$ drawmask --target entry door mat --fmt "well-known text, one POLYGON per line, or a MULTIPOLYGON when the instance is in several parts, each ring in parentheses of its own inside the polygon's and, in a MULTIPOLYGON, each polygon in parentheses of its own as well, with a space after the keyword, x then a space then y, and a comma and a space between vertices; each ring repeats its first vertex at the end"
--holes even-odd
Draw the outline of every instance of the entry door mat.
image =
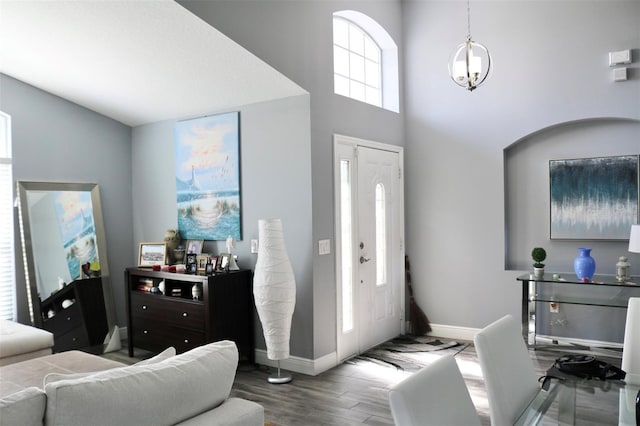
POLYGON ((356 365, 367 363, 373 363, 388 367, 392 367, 402 371, 414 372, 429 364, 441 356, 448 355, 455 355, 464 350, 469 345, 466 343, 459 343, 455 341, 444 341, 438 338, 424 336, 402 335, 375 347, 364 353, 350 359, 344 362, 356 365))

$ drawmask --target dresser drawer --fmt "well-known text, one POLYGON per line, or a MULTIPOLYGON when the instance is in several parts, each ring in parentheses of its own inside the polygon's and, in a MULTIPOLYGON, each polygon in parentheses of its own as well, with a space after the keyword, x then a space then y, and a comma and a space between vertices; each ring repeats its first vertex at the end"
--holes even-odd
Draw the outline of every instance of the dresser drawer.
POLYGON ((131 314, 132 318, 152 320, 165 326, 172 326, 197 329, 203 331, 205 318, 204 311, 204 307, 201 303, 169 298, 164 296, 155 296, 137 292, 133 292, 131 296, 131 314))
POLYGON ((46 320, 43 326, 46 330, 51 332, 55 335, 64 334, 77 327, 83 325, 83 321, 80 310, 79 303, 75 303, 65 309, 57 312, 55 316, 46 320))
POLYGON ((58 352, 90 346, 89 337, 83 325, 81 325, 63 334, 55 336, 53 351, 58 352))
POLYGON ((174 346, 177 352, 183 352, 205 343, 205 335, 204 331, 193 330, 159 324, 150 320, 140 320, 134 321, 133 332, 133 339, 135 346, 154 351, 161 351, 170 346, 174 346))

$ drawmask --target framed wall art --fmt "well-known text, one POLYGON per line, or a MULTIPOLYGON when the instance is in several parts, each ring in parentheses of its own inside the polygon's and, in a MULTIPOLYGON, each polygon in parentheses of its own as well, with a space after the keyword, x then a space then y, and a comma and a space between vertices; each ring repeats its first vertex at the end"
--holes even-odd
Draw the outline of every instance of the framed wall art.
POLYGON ((166 258, 166 243, 153 242, 151 243, 140 243, 139 249, 138 264, 139 267, 152 267, 155 265, 164 265, 166 258))
POLYGON ((241 240, 241 214, 240 155, 239 146, 240 142, 239 111, 177 122, 175 126, 176 191, 178 226, 181 235, 187 239, 224 240, 230 235, 236 240, 241 240))
POLYGON ((639 155, 634 155, 561 160, 550 160, 549 165, 550 199, 550 239, 609 240, 628 240, 631 225, 639 222, 639 155))

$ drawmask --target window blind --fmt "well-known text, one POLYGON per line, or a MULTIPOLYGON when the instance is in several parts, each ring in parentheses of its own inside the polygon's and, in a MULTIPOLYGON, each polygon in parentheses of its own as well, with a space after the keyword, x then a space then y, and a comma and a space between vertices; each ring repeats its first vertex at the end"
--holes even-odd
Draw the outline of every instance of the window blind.
POLYGON ((0 112, 0 318, 16 320, 15 283, 14 237, 13 186, 11 144, 10 116, 0 112))

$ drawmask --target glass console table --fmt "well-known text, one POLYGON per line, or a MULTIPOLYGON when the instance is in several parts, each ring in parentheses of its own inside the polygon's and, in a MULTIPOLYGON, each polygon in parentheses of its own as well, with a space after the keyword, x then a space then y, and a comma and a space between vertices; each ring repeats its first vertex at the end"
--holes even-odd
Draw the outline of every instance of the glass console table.
POLYGON ((541 389, 515 422, 515 426, 548 425, 564 425, 635 426, 640 419, 636 401, 640 393, 640 386, 630 384, 617 380, 613 381, 585 380, 580 379, 560 381, 552 379, 549 389, 545 390, 541 389))
POLYGON ((614 275, 595 275, 590 282, 582 282, 572 273, 547 273, 541 278, 536 278, 531 274, 520 275, 517 279, 522 285, 521 317, 523 338, 528 345, 536 347, 537 343, 536 338, 542 335, 557 342, 558 338, 569 341, 573 340, 581 342, 590 341, 613 343, 610 347, 622 346, 628 301, 630 297, 640 297, 640 276, 635 276, 624 282, 618 282, 614 275), (580 327, 588 330, 587 337, 577 335, 580 327), (536 330, 537 325, 544 330, 536 330))

